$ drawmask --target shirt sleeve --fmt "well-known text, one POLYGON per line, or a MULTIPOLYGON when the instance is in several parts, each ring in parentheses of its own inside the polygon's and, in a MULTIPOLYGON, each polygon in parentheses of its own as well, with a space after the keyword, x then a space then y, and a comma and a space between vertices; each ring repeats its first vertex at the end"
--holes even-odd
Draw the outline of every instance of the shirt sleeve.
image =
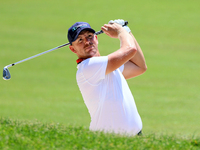
POLYGON ((84 64, 80 64, 82 65, 82 69, 81 69, 85 79, 89 82, 93 84, 96 84, 101 80, 105 78, 105 76, 108 60, 108 56, 102 56, 98 57, 95 57, 89 58, 82 62, 84 64))

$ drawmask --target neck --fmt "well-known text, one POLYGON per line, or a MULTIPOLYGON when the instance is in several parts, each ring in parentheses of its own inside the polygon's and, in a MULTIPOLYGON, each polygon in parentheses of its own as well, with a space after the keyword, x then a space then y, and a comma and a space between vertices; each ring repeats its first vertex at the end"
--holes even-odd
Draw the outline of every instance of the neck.
MULTIPOLYGON (((76 60, 77 64, 78 64, 87 59, 88 58, 79 58, 76 60)), ((99 57, 100 55, 99 51, 98 53, 97 53, 93 56, 92 57, 99 57)), ((90 58, 91 58, 91 57, 87 57, 90 58)))

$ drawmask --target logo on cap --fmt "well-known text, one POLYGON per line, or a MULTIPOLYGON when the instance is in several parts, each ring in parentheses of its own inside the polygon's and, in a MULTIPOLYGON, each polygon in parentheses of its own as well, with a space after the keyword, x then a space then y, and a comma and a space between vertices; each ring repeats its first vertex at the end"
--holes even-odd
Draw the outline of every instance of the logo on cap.
POLYGON ((89 27, 88 26, 87 24, 82 24, 77 26, 76 26, 72 28, 72 30, 73 32, 77 30, 79 28, 89 27))

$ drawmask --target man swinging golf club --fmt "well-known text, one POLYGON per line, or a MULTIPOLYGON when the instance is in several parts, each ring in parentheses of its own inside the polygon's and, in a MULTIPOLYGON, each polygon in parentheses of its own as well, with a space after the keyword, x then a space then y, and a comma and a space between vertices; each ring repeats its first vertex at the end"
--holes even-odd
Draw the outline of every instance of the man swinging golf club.
POLYGON ((117 20, 112 20, 107 24, 101 27, 102 31, 110 37, 113 38, 118 38, 120 41, 120 48, 107 56, 100 56, 100 53, 98 49, 98 42, 97 35, 94 34, 95 30, 92 29, 88 23, 82 22, 78 22, 71 26, 68 30, 68 39, 70 44, 69 49, 73 52, 78 56, 77 63, 77 68, 78 68, 76 76, 77 82, 85 103, 91 116, 90 130, 95 131, 101 131, 111 133, 121 134, 126 135, 136 135, 141 132, 142 128, 142 122, 139 114, 137 110, 135 102, 126 80, 127 79, 135 77, 144 73, 147 68, 144 56, 140 47, 128 26, 123 26, 126 21, 119 19, 117 20))

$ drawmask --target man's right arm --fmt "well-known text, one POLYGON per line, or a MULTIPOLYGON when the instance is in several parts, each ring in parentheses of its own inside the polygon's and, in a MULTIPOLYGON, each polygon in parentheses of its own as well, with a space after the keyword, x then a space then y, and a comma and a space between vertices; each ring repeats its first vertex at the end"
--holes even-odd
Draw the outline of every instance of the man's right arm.
POLYGON ((106 24, 101 28, 104 32, 105 33, 109 36, 113 38, 119 38, 120 42, 120 49, 108 55, 108 62, 106 70, 106 74, 108 74, 119 68, 121 66, 127 62, 136 54, 137 50, 136 45, 133 38, 121 25, 114 23, 112 24, 106 24))

